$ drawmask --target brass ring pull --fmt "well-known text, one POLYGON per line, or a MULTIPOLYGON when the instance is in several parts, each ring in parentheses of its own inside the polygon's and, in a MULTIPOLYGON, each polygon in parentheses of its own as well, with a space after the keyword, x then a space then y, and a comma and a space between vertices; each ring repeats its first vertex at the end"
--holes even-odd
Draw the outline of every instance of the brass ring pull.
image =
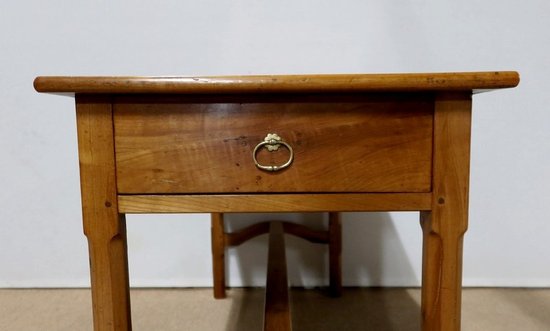
POLYGON ((269 133, 264 139, 265 140, 261 142, 254 148, 253 155, 253 159, 257 168, 267 171, 271 171, 272 172, 281 170, 289 166, 293 162, 294 154, 292 147, 287 143, 282 140, 277 134, 273 134, 269 133), (278 166, 272 165, 268 166, 260 164, 257 160, 256 156, 258 151, 261 147, 265 146, 270 152, 277 151, 281 145, 285 146, 289 150, 290 154, 289 159, 283 164, 278 166))

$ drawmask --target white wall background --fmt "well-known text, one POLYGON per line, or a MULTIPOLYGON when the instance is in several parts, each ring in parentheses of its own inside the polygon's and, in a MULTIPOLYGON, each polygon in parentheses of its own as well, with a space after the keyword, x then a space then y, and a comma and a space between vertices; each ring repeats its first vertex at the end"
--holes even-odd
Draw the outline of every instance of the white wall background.
MULTIPOLYGON (((202 75, 507 70, 519 70, 523 80, 518 88, 474 96, 470 226, 465 243, 464 285, 483 286, 550 286, 550 91, 550 3, 546 0, 497 0, 479 1, 429 0, 389 1, 359 0, 321 1, 291 0, 265 1, 240 0, 224 1, 189 1, 173 0, 145 1, 1 0, 0 11, 0 287, 88 286, 87 246, 81 228, 74 104, 72 98, 36 94, 31 85, 36 75, 202 75)), ((169 216, 129 216, 128 221, 131 282, 134 286, 207 286, 212 283, 208 215, 173 215, 169 216)), ((344 278, 347 285, 419 285, 421 241, 416 213, 344 214, 344 278)), ((326 250, 289 237, 288 248, 292 283, 309 286, 324 283, 326 250)), ((230 284, 260 285, 264 283, 266 238, 260 238, 230 251, 230 284)), ((270 215, 232 217, 228 226, 237 228, 254 219, 265 219, 270 215)), ((323 215, 280 215, 285 218, 315 224, 323 215)))

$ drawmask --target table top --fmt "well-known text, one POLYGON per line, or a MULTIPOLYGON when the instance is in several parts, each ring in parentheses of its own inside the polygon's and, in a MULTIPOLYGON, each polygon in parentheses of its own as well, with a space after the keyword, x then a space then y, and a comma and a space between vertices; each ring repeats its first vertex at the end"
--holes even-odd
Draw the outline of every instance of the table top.
POLYGON ((161 94, 223 94, 302 93, 336 93, 387 92, 473 91, 475 93, 495 89, 516 87, 519 82, 519 74, 514 71, 493 71, 489 72, 418 73, 372 74, 291 75, 233 76, 199 77, 168 76, 158 77, 120 76, 40 76, 35 79, 34 86, 38 92, 75 94, 80 93, 100 94, 105 93, 128 94, 146 93, 161 94))

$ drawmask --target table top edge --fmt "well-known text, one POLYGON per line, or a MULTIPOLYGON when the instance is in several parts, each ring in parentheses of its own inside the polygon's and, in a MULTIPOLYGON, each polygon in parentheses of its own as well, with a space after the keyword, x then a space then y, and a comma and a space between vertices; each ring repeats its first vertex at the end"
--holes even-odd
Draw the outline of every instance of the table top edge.
POLYGON ((146 93, 195 94, 290 93, 400 92, 443 91, 481 91, 516 87, 519 83, 519 74, 514 71, 492 71, 486 72, 413 73, 367 74, 290 75, 223 76, 200 77, 188 76, 39 76, 34 81, 34 87, 37 92, 71 94, 85 93, 98 94, 127 94, 146 93))

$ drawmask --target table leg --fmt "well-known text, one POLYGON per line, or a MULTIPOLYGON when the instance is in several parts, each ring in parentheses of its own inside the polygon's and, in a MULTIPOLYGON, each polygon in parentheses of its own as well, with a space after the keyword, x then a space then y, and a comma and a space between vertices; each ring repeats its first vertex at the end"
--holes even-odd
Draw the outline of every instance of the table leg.
POLYGON ((462 260, 462 244, 468 221, 469 156, 470 148, 471 95, 463 93, 442 94, 436 98, 434 116, 433 176, 432 185, 432 211, 421 212, 421 223, 424 236, 422 290, 422 331, 460 331, 461 313, 462 260))
POLYGON ((116 185, 115 157, 111 101, 109 97, 98 95, 77 95, 76 99, 78 138, 84 232, 88 239, 90 260, 92 297, 94 328, 95 331, 131 331, 130 301, 127 254, 126 225, 124 215, 118 214, 118 205, 116 185))
POLYGON ((342 230, 340 213, 336 212, 329 212, 329 230, 328 228, 329 236, 329 277, 330 291, 332 295, 337 297, 341 296, 342 288, 341 252, 342 250, 342 230))
POLYGON ((125 219, 124 215, 120 215, 118 220, 120 232, 112 237, 103 233, 89 233, 88 237, 90 261, 92 298, 93 310, 94 330, 99 331, 124 331, 131 330, 129 283, 127 253, 127 244, 125 226, 125 219))
POLYGON ((212 255, 213 272, 214 294, 214 298, 219 299, 226 297, 225 272, 225 249, 224 224, 224 217, 223 213, 211 213, 211 233, 212 255))
POLYGON ((460 331, 461 307, 462 260, 462 248, 463 236, 459 233, 434 231, 434 215, 430 212, 421 212, 421 223, 424 235, 423 252, 423 265, 421 311, 422 309, 422 331, 460 331))

